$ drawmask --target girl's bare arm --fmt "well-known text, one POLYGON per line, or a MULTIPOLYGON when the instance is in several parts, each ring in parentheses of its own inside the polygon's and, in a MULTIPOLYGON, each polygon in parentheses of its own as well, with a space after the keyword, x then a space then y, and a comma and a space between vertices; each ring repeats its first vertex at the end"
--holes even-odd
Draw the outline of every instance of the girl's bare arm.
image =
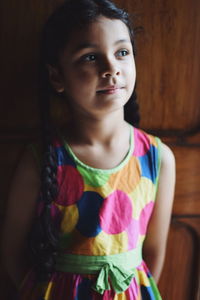
POLYGON ((28 266, 27 243, 27 236, 31 226, 34 214, 36 201, 38 196, 40 185, 39 174, 39 170, 33 155, 29 149, 27 151, 21 160, 16 170, 10 189, 5 220, 3 228, 1 254, 4 266, 11 279, 16 286, 19 286, 27 270, 28 266))
POLYGON ((161 166, 159 180, 158 189, 156 199, 155 207, 148 227, 146 239, 144 243, 144 258, 148 265, 152 274, 154 277, 156 282, 158 282, 162 269, 164 261, 166 248, 167 239, 171 217, 173 201, 174 196, 175 178, 175 161, 174 156, 171 150, 164 144, 162 144, 161 155, 161 166))

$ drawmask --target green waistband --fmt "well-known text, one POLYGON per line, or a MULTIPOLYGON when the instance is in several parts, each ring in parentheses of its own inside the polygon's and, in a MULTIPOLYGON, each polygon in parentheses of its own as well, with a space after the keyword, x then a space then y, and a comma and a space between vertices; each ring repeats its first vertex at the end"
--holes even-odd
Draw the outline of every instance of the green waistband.
POLYGON ((105 256, 93 256, 79 255, 63 254, 58 255, 56 263, 56 269, 57 271, 77 273, 80 274, 98 274, 97 280, 93 288, 102 295, 105 290, 110 290, 109 280, 112 286, 116 293, 120 293, 126 290, 130 284, 131 280, 135 275, 135 269, 142 261, 142 255, 141 246, 130 251, 123 253, 105 256))

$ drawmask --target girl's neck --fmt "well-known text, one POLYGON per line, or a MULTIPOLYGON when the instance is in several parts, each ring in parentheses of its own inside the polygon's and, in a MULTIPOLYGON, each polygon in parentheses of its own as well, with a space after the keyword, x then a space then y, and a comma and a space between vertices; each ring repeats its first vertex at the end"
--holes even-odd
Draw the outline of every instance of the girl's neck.
POLYGON ((82 117, 74 116, 71 121, 69 126, 65 130, 63 133, 66 137, 69 144, 73 145, 82 144, 93 145, 98 144, 107 145, 111 144, 118 138, 127 132, 128 128, 128 124, 125 122, 124 117, 123 111, 117 111, 110 114, 100 118, 96 118, 82 117))

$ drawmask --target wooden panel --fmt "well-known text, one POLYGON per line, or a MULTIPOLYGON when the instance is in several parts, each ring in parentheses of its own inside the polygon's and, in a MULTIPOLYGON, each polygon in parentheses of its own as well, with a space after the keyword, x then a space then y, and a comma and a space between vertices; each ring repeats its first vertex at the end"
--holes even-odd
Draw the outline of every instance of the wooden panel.
POLYGON ((199 260, 200 246, 199 242, 200 230, 200 219, 188 219, 175 220, 172 224, 169 236, 168 243, 166 259, 162 275, 160 281, 159 286, 163 299, 178 300, 176 299, 186 300, 191 299, 198 300, 199 286, 200 271, 199 264, 199 260))
POLYGON ((187 147, 175 146, 171 148, 174 152, 176 159, 177 176, 176 185, 175 200, 173 210, 173 214, 200 214, 200 147, 187 147))
POLYGON ((187 138, 187 142, 192 145, 196 145, 200 146, 200 129, 199 132, 196 134, 192 135, 187 138))
POLYGON ((1 22, 0 31, 1 57, 5 59, 1 59, 0 80, 1 97, 0 126, 1 131, 7 131, 19 132, 38 127, 38 106, 37 91, 38 69, 39 39, 39 35, 42 25, 50 13, 60 1, 49 0, 44 1, 34 0, 24 1, 6 0, 2 0, 1 3, 0 18, 1 22))
POLYGON ((129 9, 130 13, 135 14, 135 27, 140 26, 141 28, 138 34, 136 34, 138 54, 137 55, 137 79, 138 94, 141 110, 142 122, 141 124, 143 128, 160 129, 187 130, 199 126, 200 122, 200 107, 199 103, 200 87, 199 83, 200 73, 200 58, 199 54, 200 44, 200 20, 199 16, 200 8, 200 1, 196 0, 171 0, 165 1, 159 0, 149 1, 125 0, 116 2, 129 9))

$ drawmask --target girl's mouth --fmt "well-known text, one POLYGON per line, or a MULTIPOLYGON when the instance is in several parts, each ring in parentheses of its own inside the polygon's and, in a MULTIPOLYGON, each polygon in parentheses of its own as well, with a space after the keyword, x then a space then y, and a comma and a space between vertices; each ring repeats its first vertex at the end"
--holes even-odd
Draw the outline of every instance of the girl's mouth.
POLYGON ((115 94, 119 92, 122 88, 118 87, 110 87, 108 88, 107 88, 100 90, 97 91, 98 94, 115 94))

